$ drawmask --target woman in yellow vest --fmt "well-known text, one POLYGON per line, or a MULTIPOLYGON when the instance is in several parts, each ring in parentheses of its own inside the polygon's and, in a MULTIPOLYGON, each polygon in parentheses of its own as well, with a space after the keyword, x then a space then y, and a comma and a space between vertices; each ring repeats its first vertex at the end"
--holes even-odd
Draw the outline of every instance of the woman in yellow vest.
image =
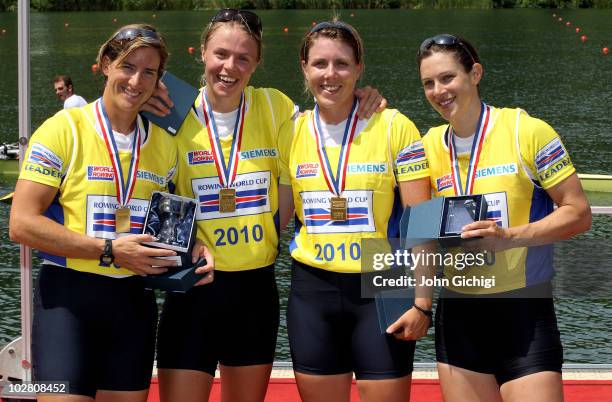
POLYGON ((480 99, 478 87, 483 75, 483 68, 475 48, 463 38, 443 33, 423 41, 416 58, 426 99, 449 124, 430 129, 423 141, 430 165, 431 183, 435 196, 484 194, 488 205, 488 219, 465 225, 462 229, 462 238, 485 237, 488 245, 504 244, 505 251, 498 251, 490 265, 456 270, 451 266, 445 267, 445 276, 451 283, 443 290, 436 309, 436 353, 443 394, 446 401, 489 401, 502 399, 506 401, 563 401, 561 370, 563 353, 553 305, 550 281, 553 275, 551 246, 537 246, 587 231, 591 221, 590 209, 569 156, 558 135, 549 125, 519 109, 499 108, 486 104, 480 99), (467 294, 477 297, 459 298, 467 294))
MULTIPOLYGON (((173 251, 146 247, 141 243, 155 240, 151 235, 141 235, 147 206, 152 192, 165 190, 176 169, 176 150, 173 137, 138 116, 139 109, 154 91, 168 56, 164 40, 154 27, 147 25, 127 25, 115 32, 99 49, 98 64, 105 77, 105 87, 101 98, 83 107, 64 110, 44 122, 32 136, 17 184, 10 217, 10 239, 38 249, 43 262, 35 289, 32 351, 34 381, 60 384, 48 391, 63 393, 37 396, 42 401, 64 400, 68 393, 73 401, 105 400, 146 401, 152 372, 157 315, 154 293, 144 288, 140 275, 163 273, 171 262, 154 258, 175 255, 173 251)), ((210 271, 213 258, 197 247, 210 263, 199 272, 210 271)))
MULTIPOLYGON (((201 401, 208 400, 217 364, 220 368, 222 393, 227 401, 263 401, 266 391, 274 357, 279 319, 279 303, 274 271, 274 262, 278 253, 279 230, 278 183, 279 177, 277 139, 281 125, 296 113, 296 106, 285 94, 273 88, 255 88, 247 84, 261 61, 262 41, 262 23, 255 13, 246 10, 224 9, 217 13, 202 34, 201 51, 206 86, 202 89, 178 134, 178 170, 174 180, 177 194, 196 198, 199 202, 196 218, 198 222, 198 237, 203 238, 215 256, 215 279, 211 286, 195 288, 184 294, 168 293, 161 317, 157 357, 162 401, 201 401)), ((374 92, 374 102, 380 97, 374 92)))
MULTIPOLYGON (((367 119, 357 120, 355 113, 359 101, 354 95, 354 88, 364 70, 364 51, 361 38, 353 27, 341 21, 319 23, 311 29, 303 40, 300 56, 306 84, 316 101, 315 109, 283 125, 279 140, 281 168, 281 201, 291 204, 280 211, 291 212, 295 204, 295 236, 290 247, 293 265, 287 320, 293 366, 302 401, 348 401, 353 372, 363 401, 409 401, 415 340, 426 334, 430 320, 431 298, 417 297, 415 304, 381 335, 374 299, 361 298, 361 270, 362 240, 398 237, 399 219, 403 206, 416 204, 429 198, 429 174, 418 130, 410 120, 396 110, 388 109, 367 119)), ((291 217, 286 213, 281 219, 283 225, 291 217)))

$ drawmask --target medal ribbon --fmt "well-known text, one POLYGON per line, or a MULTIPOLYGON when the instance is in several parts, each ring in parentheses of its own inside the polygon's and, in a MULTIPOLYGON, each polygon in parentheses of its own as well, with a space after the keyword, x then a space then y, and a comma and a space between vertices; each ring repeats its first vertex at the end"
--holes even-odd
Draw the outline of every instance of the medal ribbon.
POLYGON ((225 188, 229 188, 234 181, 236 177, 244 125, 244 119, 246 107, 246 103, 244 99, 244 91, 241 95, 238 113, 234 129, 233 136, 228 165, 226 166, 218 133, 212 109, 208 101, 206 94, 206 88, 202 92, 201 112, 208 134, 216 167, 221 185, 225 188))
POLYGON ((454 140, 454 131, 450 125, 447 131, 447 141, 449 149, 452 176, 455 195, 467 195, 472 194, 476 175, 477 168, 484 141, 488 129, 490 114, 490 106, 481 103, 481 110, 474 137, 471 149, 466 181, 465 188, 462 185, 460 174, 460 169, 456 153, 456 148, 454 140))
POLYGON ((322 136, 322 131, 320 127, 319 108, 316 104, 312 116, 312 125, 315 132, 315 136, 317 143, 317 148, 318 154, 322 167, 323 174, 330 192, 339 197, 345 188, 346 180, 346 173, 350 149, 355 133, 358 120, 356 111, 357 109, 358 101, 355 99, 346 122, 338 163, 336 176, 334 177, 324 144, 324 140, 322 136))
POLYGON ((132 149, 129 171, 128 172, 127 181, 124 180, 123 172, 118 149, 112 131, 112 127, 103 103, 102 97, 94 103, 95 119, 97 123, 96 128, 104 139, 107 150, 109 154, 114 172, 114 179, 118 202, 121 207, 125 207, 130 201, 136 182, 140 155, 141 135, 141 131, 140 127, 142 123, 139 114, 137 118, 136 127, 132 149))

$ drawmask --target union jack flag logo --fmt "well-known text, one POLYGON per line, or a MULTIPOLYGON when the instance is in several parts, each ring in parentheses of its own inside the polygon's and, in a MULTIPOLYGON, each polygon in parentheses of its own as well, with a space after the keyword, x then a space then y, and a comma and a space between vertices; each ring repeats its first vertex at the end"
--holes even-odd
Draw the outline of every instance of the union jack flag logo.
POLYGON ((552 165, 566 156, 565 150, 559 138, 556 138, 550 142, 541 150, 537 153, 535 162, 538 173, 543 172, 541 171, 548 169, 552 165))
POLYGON ((397 162, 396 160, 397 165, 408 163, 416 162, 425 159, 425 152, 421 140, 416 141, 409 146, 401 150, 397 156, 397 162))
POLYGON ((29 162, 43 166, 61 171, 62 167, 62 161, 51 151, 45 147, 40 144, 36 143, 32 145, 32 146, 28 161, 29 162))
MULTIPOLYGON (((93 213, 93 231, 111 232, 115 232, 115 213, 103 213, 93 213)), ((144 226, 145 217, 133 216, 133 214, 130 218, 130 233, 135 234, 141 234, 144 226)))
POLYGON ((306 226, 315 226, 319 227, 324 226, 342 226, 365 225, 369 224, 368 208, 364 207, 355 207, 347 209, 347 221, 332 221, 330 209, 326 208, 308 208, 304 209, 304 218, 306 226))
MULTIPOLYGON (((248 208, 265 206, 267 202, 268 188, 262 188, 258 189, 236 191, 236 210, 248 208)), ((199 195, 200 209, 200 213, 219 212, 219 193, 199 195)))

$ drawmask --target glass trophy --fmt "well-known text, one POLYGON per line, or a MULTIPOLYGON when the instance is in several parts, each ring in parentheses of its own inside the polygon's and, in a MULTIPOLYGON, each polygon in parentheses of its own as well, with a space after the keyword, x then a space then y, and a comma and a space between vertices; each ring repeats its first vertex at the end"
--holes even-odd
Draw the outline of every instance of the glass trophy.
POLYGON ((179 256, 186 253, 190 255, 195 239, 195 232, 196 226, 195 219, 197 200, 161 192, 153 192, 150 202, 144 226, 144 234, 149 234, 155 236, 158 240, 146 244, 152 246, 176 251, 179 256))
POLYGON ((442 213, 440 229, 440 238, 460 237, 462 229, 467 224, 480 220, 485 220, 487 215, 487 204, 484 195, 472 195, 452 197, 445 197, 442 213))

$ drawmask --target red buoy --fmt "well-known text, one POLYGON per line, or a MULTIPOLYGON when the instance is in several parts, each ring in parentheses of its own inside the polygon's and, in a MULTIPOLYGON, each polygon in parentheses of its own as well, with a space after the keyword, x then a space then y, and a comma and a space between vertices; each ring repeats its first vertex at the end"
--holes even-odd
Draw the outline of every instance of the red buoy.
POLYGON ((96 64, 92 64, 91 69, 92 73, 97 73, 98 69, 99 68, 97 62, 96 64))
POLYGON ((587 40, 587 36, 586 35, 582 35, 580 39, 581 39, 582 42, 585 42, 587 40))
POLYGON ((287 33, 289 31, 288 27, 284 27, 283 30, 283 32, 287 33))
POLYGON ((609 49, 608 47, 604 47, 602 50, 602 52, 605 56, 606 55, 609 53, 609 49))
POLYGON ((188 49, 187 49, 189 54, 191 55, 193 54, 195 49, 193 48, 195 47, 188 47, 188 49))
POLYGON ((563 21, 563 19, 564 18, 560 17, 558 19, 559 22, 563 21))
POLYGON ((578 27, 575 29, 576 33, 580 33, 581 29, 578 27))
POLYGON ((567 21, 569 22, 566 22, 566 26, 569 27, 571 26, 571 22, 567 21))

